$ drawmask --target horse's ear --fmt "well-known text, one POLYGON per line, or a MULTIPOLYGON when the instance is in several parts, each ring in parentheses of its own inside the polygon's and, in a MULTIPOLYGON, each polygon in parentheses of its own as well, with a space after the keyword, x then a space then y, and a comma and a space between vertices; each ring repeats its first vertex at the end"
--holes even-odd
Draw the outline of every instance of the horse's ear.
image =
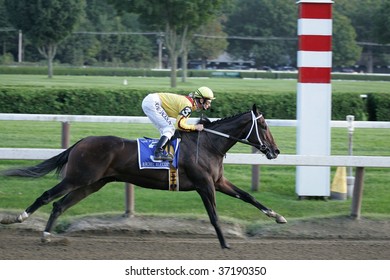
POLYGON ((211 121, 208 117, 202 116, 197 123, 198 124, 210 124, 211 122, 211 121))
POLYGON ((256 104, 253 104, 252 112, 253 111, 256 115, 258 112, 258 110, 256 104))

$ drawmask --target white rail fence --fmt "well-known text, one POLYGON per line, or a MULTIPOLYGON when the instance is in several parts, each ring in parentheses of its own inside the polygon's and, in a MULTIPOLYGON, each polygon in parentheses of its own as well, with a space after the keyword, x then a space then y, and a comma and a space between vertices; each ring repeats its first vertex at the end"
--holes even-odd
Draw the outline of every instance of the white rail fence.
MULTIPOLYGON (((251 165, 257 168, 261 165, 288 166, 338 166, 356 167, 355 181, 352 198, 351 215, 354 218, 360 218, 363 191, 364 173, 364 168, 369 167, 390 168, 390 157, 374 156, 318 156, 296 155, 279 155, 278 159, 269 160, 258 154, 248 154, 228 153, 223 164, 242 164, 251 165)), ((45 115, 23 114, 0 114, 0 120, 37 121, 58 121, 63 123, 63 127, 62 131, 63 135, 62 144, 63 148, 67 147, 69 139, 69 132, 70 122, 97 122, 150 123, 149 119, 144 117, 96 116, 62 115, 45 115)), ((65 149, 18 148, 0 148, 0 160, 44 160, 56 155, 65 149)), ((126 205, 125 214, 131 216, 134 212, 134 193, 133 186, 127 183, 125 189, 126 193, 125 198, 126 205)), ((358 121, 353 123, 355 128, 390 128, 390 122, 372 122, 358 121)), ((296 126, 296 120, 267 120, 270 126, 296 126)), ((348 127, 348 121, 331 121, 331 127, 348 127)), ((256 178, 252 178, 252 182, 258 180, 258 173, 256 178)))

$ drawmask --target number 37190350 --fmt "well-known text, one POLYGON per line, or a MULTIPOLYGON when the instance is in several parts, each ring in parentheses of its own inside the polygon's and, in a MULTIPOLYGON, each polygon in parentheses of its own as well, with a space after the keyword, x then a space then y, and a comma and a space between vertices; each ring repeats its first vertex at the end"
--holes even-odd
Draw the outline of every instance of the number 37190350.
POLYGON ((266 268, 264 267, 219 267, 218 272, 219 275, 233 275, 231 276, 238 275, 249 275, 247 276, 254 275, 266 275, 266 268))

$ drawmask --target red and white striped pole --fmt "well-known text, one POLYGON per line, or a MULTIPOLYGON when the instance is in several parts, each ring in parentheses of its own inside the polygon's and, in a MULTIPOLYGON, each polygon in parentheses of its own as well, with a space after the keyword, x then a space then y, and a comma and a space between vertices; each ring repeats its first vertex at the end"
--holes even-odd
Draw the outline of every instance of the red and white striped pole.
MULTIPOLYGON (((298 75, 297 96, 297 154, 302 155, 330 155, 330 143, 331 97, 332 37, 332 0, 302 0, 297 2, 299 6, 298 33, 299 42, 297 56, 298 75)), ((320 167, 298 166, 296 174, 296 191, 299 197, 314 196, 326 197, 330 195, 330 167, 320 167)))

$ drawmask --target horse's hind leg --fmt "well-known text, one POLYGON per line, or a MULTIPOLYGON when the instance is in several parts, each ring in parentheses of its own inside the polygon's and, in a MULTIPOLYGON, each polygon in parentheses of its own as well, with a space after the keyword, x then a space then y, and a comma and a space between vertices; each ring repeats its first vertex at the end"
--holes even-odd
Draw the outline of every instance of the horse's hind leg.
POLYGON ((287 223, 287 220, 282 216, 270 209, 266 207, 259 202, 252 196, 246 192, 240 189, 225 178, 223 176, 216 184, 216 186, 217 190, 230 196, 243 200, 243 201, 251 204, 257 208, 269 217, 274 218, 277 223, 287 223))
POLYGON ((59 216, 65 212, 65 211, 79 202, 91 194, 101 189, 106 183, 111 180, 101 180, 93 184, 79 188, 69 193, 61 199, 53 204, 53 208, 50 216, 44 231, 42 235, 41 242, 50 242, 51 236, 51 232, 55 223, 59 216))
POLYGON ((32 214, 38 209, 43 206, 60 197, 78 187, 76 185, 71 183, 65 179, 49 190, 44 192, 41 196, 37 198, 33 204, 28 207, 25 211, 16 217, 9 217, 5 218, 0 221, 1 224, 6 224, 21 223, 24 221, 32 214))

